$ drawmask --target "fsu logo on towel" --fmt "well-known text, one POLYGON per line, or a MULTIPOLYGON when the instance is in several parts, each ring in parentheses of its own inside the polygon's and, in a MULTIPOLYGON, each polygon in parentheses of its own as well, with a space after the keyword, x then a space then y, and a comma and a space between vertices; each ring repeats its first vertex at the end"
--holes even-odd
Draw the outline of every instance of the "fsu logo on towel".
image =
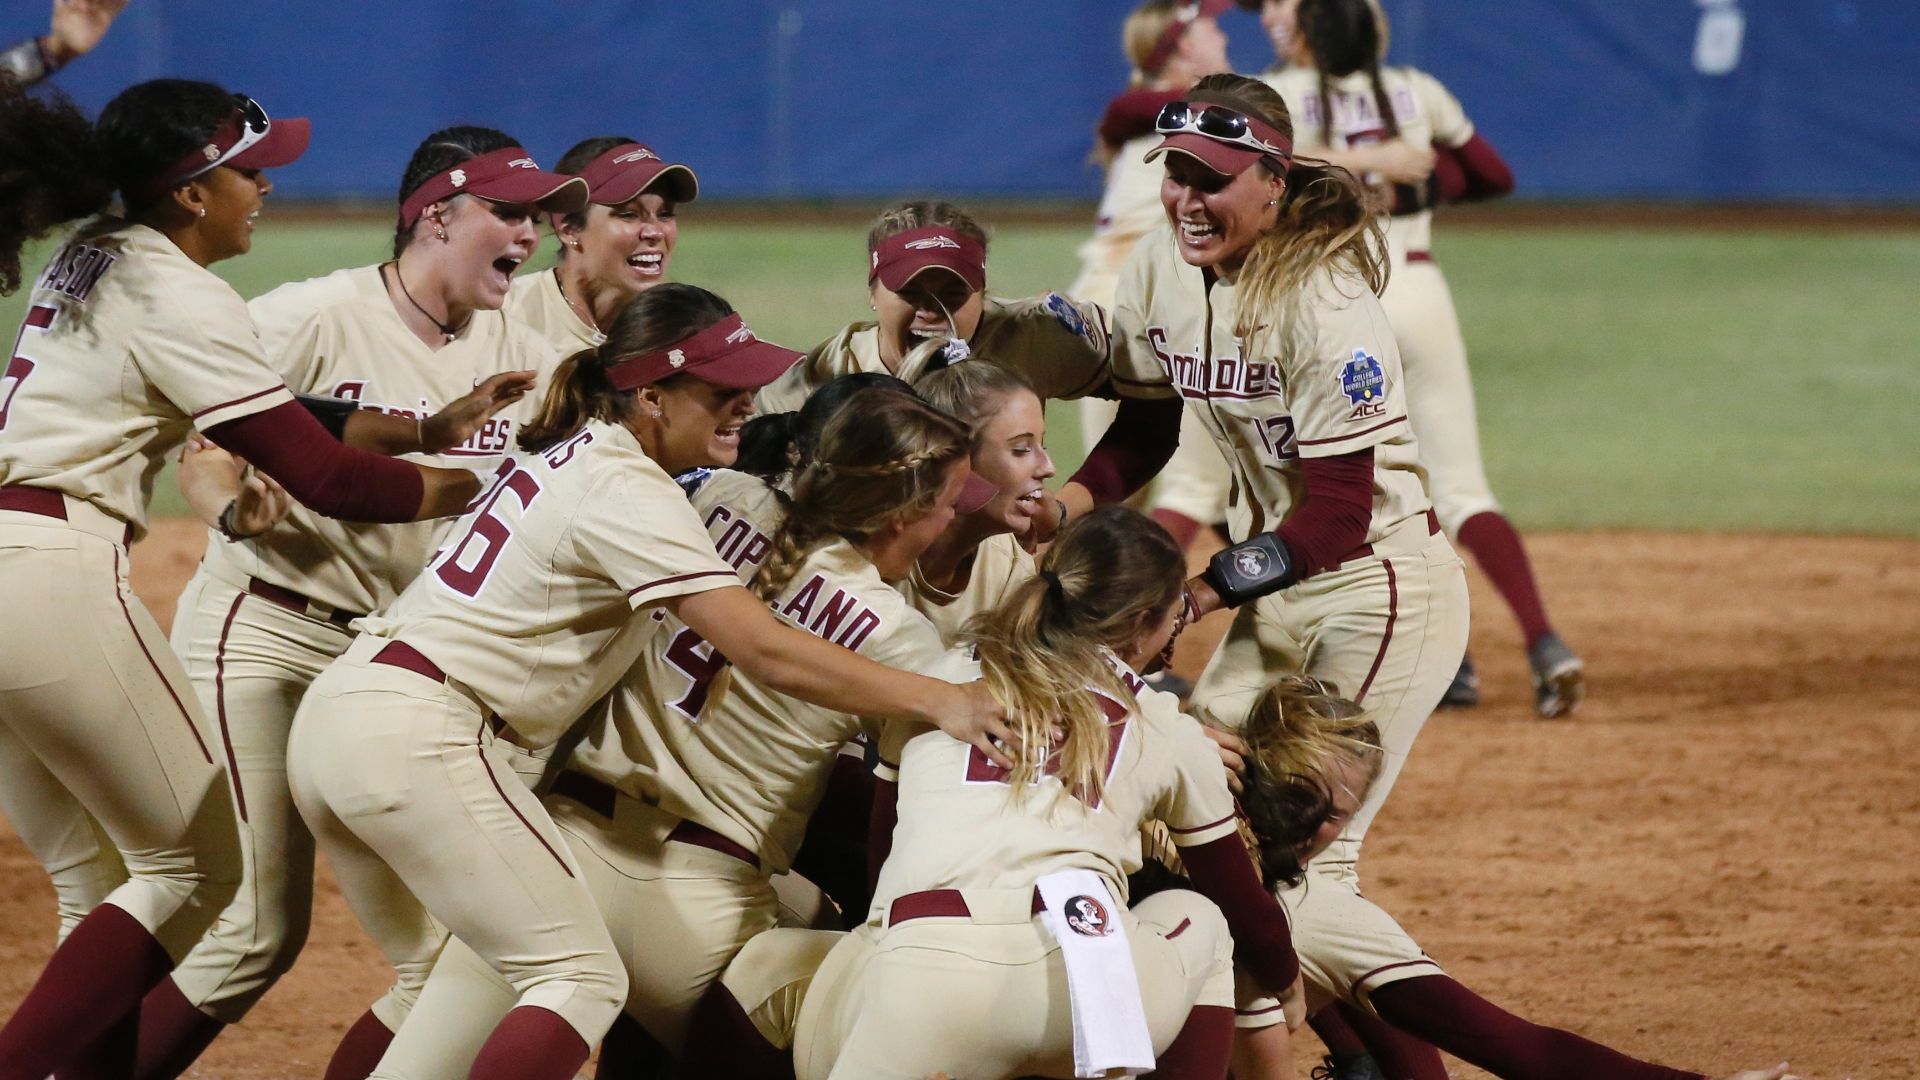
POLYGON ((1343 366, 1340 375, 1341 389, 1353 407, 1348 420, 1359 420, 1380 415, 1385 412, 1387 391, 1382 367, 1377 359, 1363 349, 1354 348, 1352 359, 1343 366))
POLYGON ((1076 895, 1066 903, 1064 913, 1067 926, 1076 933, 1088 937, 1102 937, 1110 935, 1113 929, 1110 917, 1105 906, 1096 898, 1086 895, 1076 895))

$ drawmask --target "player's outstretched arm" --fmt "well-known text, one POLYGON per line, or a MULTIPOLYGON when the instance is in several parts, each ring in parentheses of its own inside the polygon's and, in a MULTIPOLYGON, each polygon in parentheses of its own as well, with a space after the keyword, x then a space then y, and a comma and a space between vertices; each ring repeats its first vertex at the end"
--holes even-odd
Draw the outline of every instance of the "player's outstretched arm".
POLYGON ((418 452, 439 453, 467 442, 501 409, 522 399, 535 385, 536 372, 529 370, 499 373, 481 382, 475 389, 429 417, 418 419, 367 410, 354 411, 347 419, 341 437, 348 446, 389 456, 418 452))
POLYGON ((221 449, 202 435, 192 434, 182 450, 177 480, 184 498, 204 522, 231 541, 257 536, 282 520, 292 507, 293 499, 277 482, 260 471, 250 469, 246 461, 221 449))
POLYGON ((1004 721, 1004 712, 980 681, 963 686, 891 668, 782 623, 767 606, 744 587, 731 586, 667 600, 669 609, 743 672, 774 691, 840 712, 934 724, 952 737, 975 746, 995 762, 1011 768, 1012 762, 995 741, 1011 745, 1017 741, 1004 721))

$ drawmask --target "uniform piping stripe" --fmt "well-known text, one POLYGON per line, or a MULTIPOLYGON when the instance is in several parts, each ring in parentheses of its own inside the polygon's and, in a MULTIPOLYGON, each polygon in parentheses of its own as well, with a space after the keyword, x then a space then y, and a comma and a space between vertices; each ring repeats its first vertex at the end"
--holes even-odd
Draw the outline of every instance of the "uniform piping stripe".
POLYGON ((1389 594, 1389 607, 1386 625, 1376 656, 1364 681, 1354 699, 1356 705, 1363 702, 1369 689, 1381 666, 1392 639, 1394 626, 1397 618, 1397 577, 1390 560, 1383 560, 1382 564, 1386 571, 1389 594))
POLYGON ((31 307, 24 321, 26 326, 37 329, 46 329, 52 325, 56 312, 55 308, 45 305, 36 305, 31 307))
POLYGON ((244 822, 248 821, 248 817, 244 791, 227 720, 224 696, 224 654, 231 627, 246 593, 237 593, 225 618, 216 648, 215 686, 216 690, 216 715, 220 728, 232 786, 240 819, 244 822))
POLYGON ((130 613, 124 595, 119 587, 121 549, 115 548, 116 579, 113 588, 130 631, 157 678, 166 689, 195 739, 206 762, 211 765, 214 761, 204 739, 193 722, 192 714, 187 708, 160 666, 154 658, 130 613))
POLYGON ((1297 440, 1297 445, 1302 446, 1323 445, 1345 441, 1377 432, 1398 424, 1406 422, 1407 417, 1403 415, 1366 429, 1329 438, 1309 440, 1305 439, 1297 440))
POLYGON ((1410 967, 1431 967, 1437 971, 1441 970, 1438 964, 1429 958, 1424 957, 1418 960, 1399 962, 1374 969, 1353 980, 1353 984, 1355 988, 1363 987, 1378 976, 1391 972, 1410 967))
POLYGON ((732 570, 699 572, 675 576, 646 583, 627 591, 625 595, 629 597, 647 590, 691 580, 708 577, 725 577, 738 581, 738 574, 732 570))
POLYGON ((1256 1010, 1236 1010, 1236 1015, 1247 1017, 1264 1015, 1282 1010, 1284 1006, 1279 1004, 1256 1010))
POLYGON ((210 413, 247 402, 284 390, 286 386, 282 385, 262 390, 248 395, 211 406, 191 414, 190 419, 196 420, 210 413))
POLYGON ((487 727, 487 722, 483 720, 480 730, 476 736, 476 751, 479 756, 483 769, 502 800, 528 831, 554 859, 569 878, 575 877, 566 862, 531 823, 507 795, 485 756, 485 747, 481 739, 487 727))
POLYGON ((1179 924, 1172 930, 1165 935, 1165 940, 1171 940, 1178 937, 1188 929, 1191 925, 1191 920, 1183 918, 1179 924))
POLYGON ((1202 832, 1234 821, 1234 815, 1230 814, 1221 819, 1200 826, 1185 828, 1173 828, 1169 826, 1169 833, 1184 835, 1202 832))

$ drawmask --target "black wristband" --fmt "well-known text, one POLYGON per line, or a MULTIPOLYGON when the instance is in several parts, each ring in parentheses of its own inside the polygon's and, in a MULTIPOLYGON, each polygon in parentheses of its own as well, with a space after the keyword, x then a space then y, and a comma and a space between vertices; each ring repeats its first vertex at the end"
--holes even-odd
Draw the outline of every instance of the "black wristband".
POLYGON ((347 399, 316 395, 296 394, 296 400, 338 441, 344 442, 344 433, 348 418, 359 408, 358 402, 347 399))
POLYGON ((1297 579, 1289 552, 1274 533, 1264 532, 1214 554, 1203 577, 1220 596, 1226 607, 1233 608, 1286 587, 1297 579))

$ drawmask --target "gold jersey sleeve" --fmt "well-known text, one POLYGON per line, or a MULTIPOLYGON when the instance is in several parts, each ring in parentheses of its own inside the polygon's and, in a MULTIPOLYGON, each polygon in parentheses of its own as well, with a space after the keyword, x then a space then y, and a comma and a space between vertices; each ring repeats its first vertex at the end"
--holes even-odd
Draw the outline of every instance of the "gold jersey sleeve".
POLYGON ((363 621, 364 633, 403 641, 424 654, 513 727, 532 749, 549 745, 628 670, 666 612, 648 609, 677 596, 740 584, 734 569, 720 559, 681 489, 646 455, 631 432, 594 420, 573 436, 539 453, 517 452, 502 460, 489 487, 452 528, 441 550, 384 615, 363 621))
POLYGON ((1268 330, 1255 335, 1249 352, 1234 330, 1239 320, 1236 285, 1222 278, 1211 283, 1181 259, 1169 228, 1149 236, 1136 252, 1118 308, 1129 321, 1128 376, 1176 390, 1220 448, 1235 481, 1227 519, 1235 541, 1277 527, 1290 514, 1300 494, 1300 458, 1341 455, 1372 447, 1375 460, 1374 504, 1368 543, 1429 508, 1424 474, 1407 412, 1398 347, 1378 298, 1354 275, 1323 271, 1313 276, 1283 311, 1272 312, 1268 330))
POLYGON ((552 347, 560 360, 579 351, 598 347, 606 338, 603 333, 583 320, 568 302, 560 285, 557 267, 538 273, 516 277, 512 283, 504 310, 508 318, 529 328, 552 347))
MULTIPOLYGON (((770 690, 744 673, 732 670, 722 690, 717 678, 727 665, 697 633, 668 617, 661 632, 623 680, 574 753, 570 766, 720 833, 754 851, 773 873, 788 868, 824 790, 839 748, 853 738, 878 734, 878 722, 802 702, 770 690)), ((784 622, 888 666, 940 676, 947 668, 946 649, 930 625, 881 579, 867 559, 842 539, 811 553, 771 607, 784 622)))
POLYGON ((1096 798, 1068 792, 1052 774, 1018 794, 1007 784, 1007 773, 970 746, 924 726, 885 734, 880 758, 897 769, 897 820, 893 844, 874 897, 877 911, 902 894, 937 888, 1029 888, 1040 875, 1078 867, 1101 873, 1122 898, 1127 875, 1142 866, 1142 824, 1161 819, 1181 846, 1206 843, 1234 833, 1234 804, 1217 751, 1193 720, 1180 714, 1176 700, 1148 689, 1136 674, 1115 662, 1117 671, 1131 691, 1123 702, 1092 689, 1109 721, 1109 749, 1104 791, 1096 798))
POLYGON ((31 290, 26 317, 0 372, 0 484, 31 484, 83 499, 144 532, 153 482, 166 459, 196 426, 203 430, 290 402, 291 394, 266 360, 243 301, 226 282, 191 260, 163 235, 146 227, 103 216, 86 222, 59 248, 31 290))
MULTIPOLYGON (((431 351, 404 325, 387 295, 377 266, 366 266, 283 286, 255 299, 249 307, 264 339, 275 344, 268 358, 297 392, 358 401, 361 408, 415 419, 432 415, 491 375, 514 370, 551 371, 554 353, 548 342, 500 312, 476 312, 454 341, 431 351)), ((422 569, 452 525, 450 520, 394 524, 343 523, 296 506, 285 520, 257 539, 229 544, 210 536, 206 559, 209 573, 243 588, 248 577, 258 577, 345 612, 368 613, 385 609, 422 569)), ((487 421, 469 441, 438 454, 410 454, 405 457, 423 464, 491 473, 513 448, 518 426, 535 411, 544 385, 487 421)))
POLYGON ((968 580, 958 593, 949 593, 928 584, 917 565, 897 587, 910 605, 928 619, 945 643, 956 644, 969 621, 981 613, 995 608, 1012 587, 1033 576, 1036 571, 1034 558, 1020 546, 1018 539, 1010 534, 988 538, 979 546, 968 580))

